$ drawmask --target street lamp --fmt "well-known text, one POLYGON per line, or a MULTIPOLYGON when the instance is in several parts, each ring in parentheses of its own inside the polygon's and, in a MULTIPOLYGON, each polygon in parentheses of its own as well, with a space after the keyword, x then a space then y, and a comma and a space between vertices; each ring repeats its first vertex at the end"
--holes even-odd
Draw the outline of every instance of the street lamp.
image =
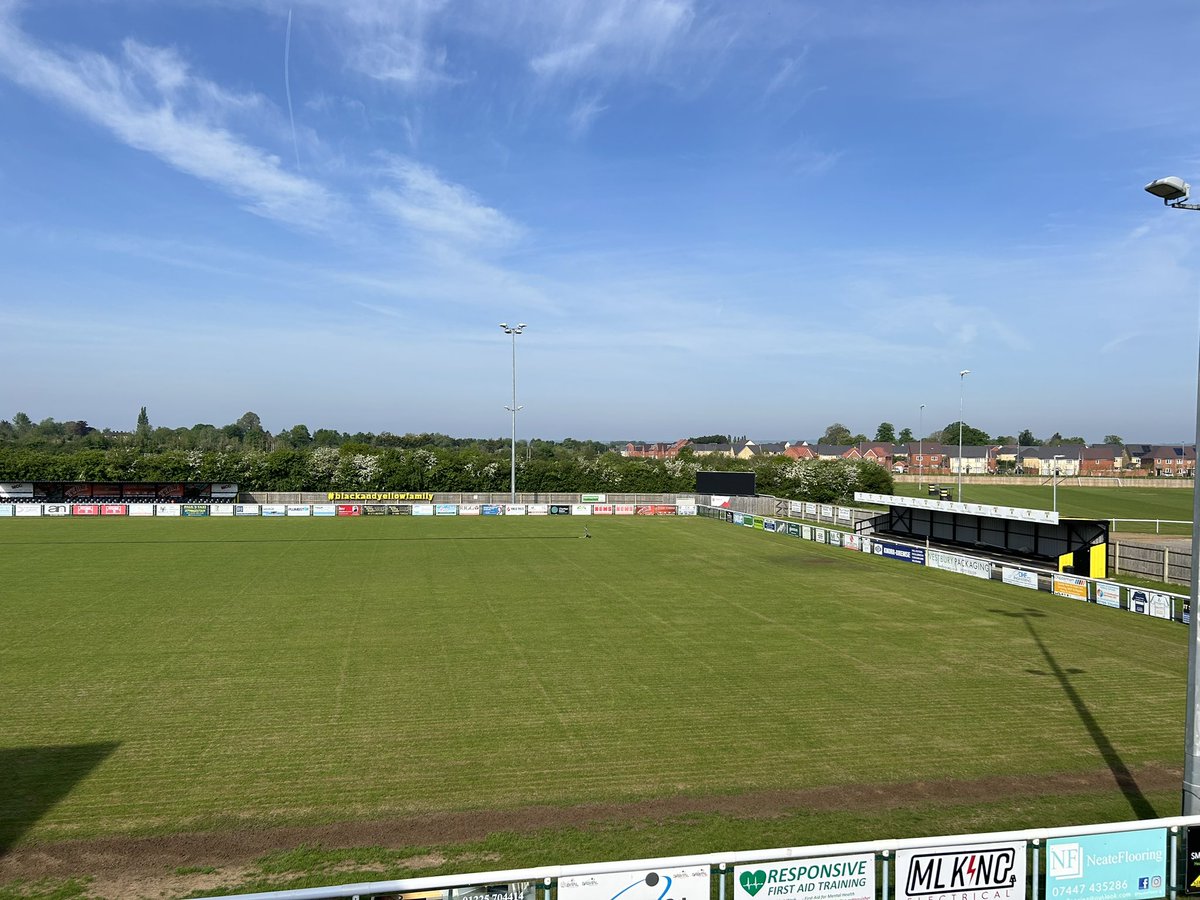
MULTIPOLYGON (((1193 511, 1192 562, 1190 584, 1189 649, 1186 706, 1185 755, 1182 791, 1182 811, 1184 815, 1200 814, 1200 736, 1196 732, 1200 725, 1200 688, 1197 681, 1197 668, 1200 657, 1200 607, 1197 602, 1200 595, 1200 530, 1196 527, 1200 520, 1200 493, 1194 486, 1193 511)), ((1198 210, 1200 205, 1187 203, 1191 187, 1179 177, 1171 176, 1147 184, 1144 190, 1162 199, 1165 205, 1180 209, 1198 210)), ((1200 446, 1200 377, 1198 378, 1196 425, 1197 442, 1200 446)))
POLYGON ((1057 513, 1057 488, 1059 472, 1058 460, 1063 459, 1065 455, 1057 454, 1052 456, 1053 462, 1052 489, 1052 510, 1057 513))
POLYGON ((516 433, 516 422, 517 412, 524 407, 517 405, 516 382, 516 336, 522 333, 527 326, 524 322, 511 327, 506 323, 500 323, 500 327, 508 334, 512 336, 512 405, 504 407, 512 413, 511 471, 510 487, 511 491, 511 502, 516 504, 516 480, 515 469, 516 455, 515 451, 516 433))
POLYGON ((956 500, 962 503, 963 446, 963 385, 965 381, 965 376, 970 374, 970 370, 965 369, 960 371, 960 407, 959 430, 958 473, 958 479, 956 500))
POLYGON ((919 408, 919 453, 918 457, 919 471, 919 492, 924 489, 923 474, 924 461, 923 458, 923 412, 926 406, 925 404, 921 404, 919 408))

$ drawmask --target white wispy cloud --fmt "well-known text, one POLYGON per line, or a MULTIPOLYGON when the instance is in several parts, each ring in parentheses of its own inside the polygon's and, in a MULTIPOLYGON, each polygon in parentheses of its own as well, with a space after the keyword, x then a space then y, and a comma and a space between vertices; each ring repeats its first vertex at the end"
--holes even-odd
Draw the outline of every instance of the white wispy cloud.
POLYGON ((21 31, 11 14, 0 8, 0 74, 102 127, 129 146, 151 154, 180 171, 211 183, 240 199, 253 213, 308 229, 322 229, 339 211, 340 201, 323 185, 285 170, 278 157, 235 134, 228 124, 237 116, 263 107, 265 101, 257 95, 232 93, 195 74, 173 49, 152 47, 127 39, 118 58, 79 49, 56 51, 34 41, 21 31))
POLYGON ((578 75, 582 73, 623 74, 628 71, 652 68, 662 55, 687 28, 694 17, 693 4, 687 0, 614 0, 604 3, 573 0, 543 5, 545 18, 542 30, 544 45, 530 60, 531 70, 544 77, 578 75))

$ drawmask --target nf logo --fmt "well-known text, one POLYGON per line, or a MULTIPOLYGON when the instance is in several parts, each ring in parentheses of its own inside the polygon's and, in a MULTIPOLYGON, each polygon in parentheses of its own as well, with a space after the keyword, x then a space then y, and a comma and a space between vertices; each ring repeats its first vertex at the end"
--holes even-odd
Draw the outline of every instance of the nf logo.
POLYGON ((1083 876, 1083 857, 1081 848, 1079 844, 1062 844, 1050 848, 1048 854, 1048 873, 1051 877, 1064 879, 1079 878, 1083 876))
POLYGON ((762 889, 766 882, 766 873, 760 869, 755 871, 746 871, 741 874, 739 881, 744 890, 753 897, 762 889))

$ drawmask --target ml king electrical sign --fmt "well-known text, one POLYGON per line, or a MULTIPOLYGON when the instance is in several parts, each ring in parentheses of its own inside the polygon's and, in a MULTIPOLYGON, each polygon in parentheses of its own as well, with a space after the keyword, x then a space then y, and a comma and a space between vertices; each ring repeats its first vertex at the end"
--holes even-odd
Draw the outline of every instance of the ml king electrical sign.
POLYGON ((1026 893, 1026 846, 1025 841, 995 845, 942 848, 896 852, 896 900, 1024 900, 1026 893))

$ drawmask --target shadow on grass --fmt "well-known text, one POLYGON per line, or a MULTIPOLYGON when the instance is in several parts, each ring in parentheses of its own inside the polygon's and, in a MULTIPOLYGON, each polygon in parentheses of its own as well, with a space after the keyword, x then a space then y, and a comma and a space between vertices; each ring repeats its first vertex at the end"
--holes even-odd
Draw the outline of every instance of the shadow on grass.
POLYGON ((28 541, 6 541, 5 546, 93 545, 110 544, 130 545, 141 544, 175 545, 189 543, 193 544, 288 543, 318 543, 325 542, 348 543, 383 542, 476 541, 533 541, 578 540, 584 535, 505 535, 463 536, 459 535, 408 537, 389 537, 277 538, 238 538, 232 539, 216 538, 212 539, 196 538, 151 540, 126 540, 122 539, 106 540, 28 541))
POLYGON ((1019 612, 991 610, 1002 615, 1022 619, 1049 667, 1049 673, 1032 670, 1026 670, 1035 675, 1051 675, 1058 681, 1112 774, 1115 782, 1138 820, 1158 817, 1158 812, 1145 796, 1132 773, 1071 681, 1071 675, 1083 674, 1084 670, 1072 668, 1064 669, 1037 633, 1032 620, 1038 617, 1044 617, 1046 613, 1033 609, 1026 609, 1019 612))
POLYGON ((119 742, 0 749, 0 856, 5 855, 25 833, 115 751, 119 742))

